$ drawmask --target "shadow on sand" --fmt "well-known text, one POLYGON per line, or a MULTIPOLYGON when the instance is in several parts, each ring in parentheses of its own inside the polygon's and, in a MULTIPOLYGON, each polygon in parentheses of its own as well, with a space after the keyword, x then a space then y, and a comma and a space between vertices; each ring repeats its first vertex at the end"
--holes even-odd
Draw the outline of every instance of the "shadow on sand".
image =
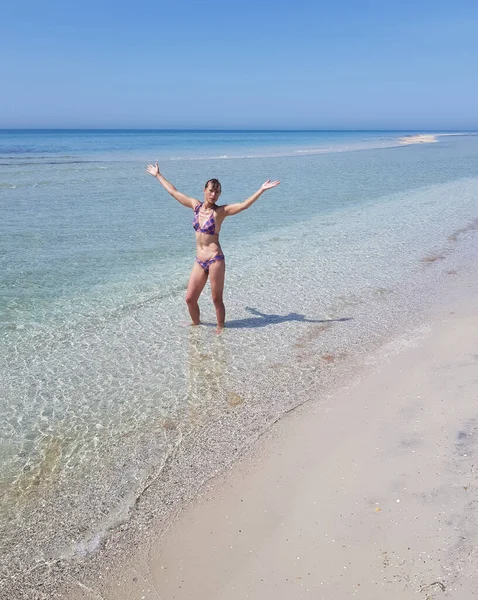
POLYGON ((321 323, 340 322, 352 320, 350 317, 346 317, 333 319, 308 319, 303 315, 296 313, 290 313, 286 315, 270 314, 263 313, 254 308, 246 307, 246 310, 255 316, 249 318, 226 321, 226 329, 239 328, 255 328, 292 321, 312 323, 321 323))

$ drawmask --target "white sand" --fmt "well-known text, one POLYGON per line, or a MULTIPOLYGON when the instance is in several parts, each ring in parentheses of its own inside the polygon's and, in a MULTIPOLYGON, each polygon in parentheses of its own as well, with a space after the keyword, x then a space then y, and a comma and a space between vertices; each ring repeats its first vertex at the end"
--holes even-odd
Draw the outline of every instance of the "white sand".
POLYGON ((433 143, 437 142, 437 134, 419 134, 415 135, 409 135, 399 138, 399 144, 404 145, 416 144, 423 143, 433 143))
POLYGON ((324 403, 309 402, 280 420, 252 449, 227 472, 205 486, 196 502, 185 510, 162 538, 146 549, 133 549, 130 563, 106 578, 108 583, 95 585, 95 592, 76 588, 73 598, 167 600, 293 600, 302 598, 325 599, 403 600, 407 598, 471 600, 478 597, 478 513, 476 509, 478 485, 478 314, 475 291, 468 286, 464 297, 457 292, 454 301, 430 322, 430 326, 398 339, 367 360, 362 374, 324 403))

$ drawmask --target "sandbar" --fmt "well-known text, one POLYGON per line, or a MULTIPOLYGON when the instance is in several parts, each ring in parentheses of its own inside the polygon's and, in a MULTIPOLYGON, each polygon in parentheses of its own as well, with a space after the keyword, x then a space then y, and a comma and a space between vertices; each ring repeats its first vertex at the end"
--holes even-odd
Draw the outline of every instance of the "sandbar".
POLYGON ((425 143, 437 143, 437 134, 417 134, 413 135, 402 136, 399 140, 399 144, 402 145, 418 144, 425 143))

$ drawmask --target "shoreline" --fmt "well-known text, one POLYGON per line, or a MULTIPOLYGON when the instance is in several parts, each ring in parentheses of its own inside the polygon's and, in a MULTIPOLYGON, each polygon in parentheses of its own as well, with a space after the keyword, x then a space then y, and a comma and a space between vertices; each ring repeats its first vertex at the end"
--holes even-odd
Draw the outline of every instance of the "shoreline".
POLYGON ((432 314, 428 324, 371 353, 359 374, 324 400, 310 400, 285 414, 225 470, 202 486, 197 496, 158 538, 153 523, 148 543, 134 542, 129 559, 114 561, 94 585, 78 581, 69 588, 68 600, 98 598, 120 600, 139 597, 146 600, 199 598, 298 598, 321 592, 325 597, 402 598, 407 591, 425 598, 444 590, 459 600, 471 599, 476 577, 466 566, 478 539, 478 524, 465 516, 466 507, 473 502, 475 480, 471 466, 475 441, 473 437, 473 402, 478 386, 472 377, 477 359, 475 341, 478 330, 478 312, 476 308, 476 281, 460 281, 459 276, 451 284, 447 299, 432 314), (465 530, 467 542, 460 541, 465 530))

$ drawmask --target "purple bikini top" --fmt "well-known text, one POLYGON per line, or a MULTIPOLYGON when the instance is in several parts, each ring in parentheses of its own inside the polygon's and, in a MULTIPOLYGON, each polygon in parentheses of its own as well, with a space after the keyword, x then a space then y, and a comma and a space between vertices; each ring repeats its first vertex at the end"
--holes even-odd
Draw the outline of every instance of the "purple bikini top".
POLYGON ((199 211, 203 204, 198 204, 194 209, 195 215, 193 221, 193 227, 196 232, 205 233, 205 234, 214 235, 216 234, 215 227, 215 215, 213 210, 211 215, 201 228, 199 221, 199 216, 199 211))

